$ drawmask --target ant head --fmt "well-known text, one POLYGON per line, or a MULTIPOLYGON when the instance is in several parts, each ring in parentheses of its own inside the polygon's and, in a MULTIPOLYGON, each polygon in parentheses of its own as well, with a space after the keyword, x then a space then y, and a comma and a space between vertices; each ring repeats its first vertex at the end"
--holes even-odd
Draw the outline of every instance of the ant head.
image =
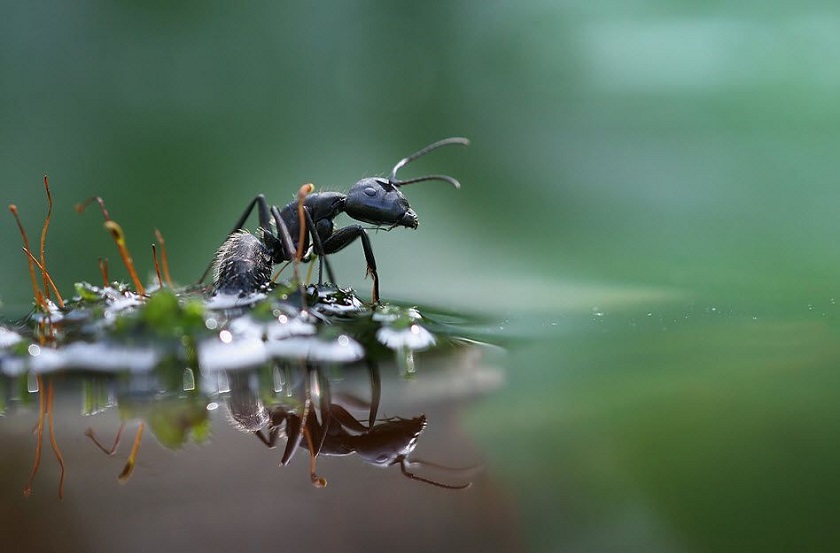
POLYGON ((450 144, 469 145, 469 140, 462 138, 448 138, 431 144, 398 162, 387 179, 381 178, 366 178, 359 181, 348 192, 345 202, 345 211, 350 217, 365 222, 378 225, 403 226, 416 229, 418 225, 418 215, 411 209, 407 200, 398 187, 413 183, 434 180, 447 182, 459 189, 460 183, 455 179, 446 175, 432 175, 405 180, 396 179, 397 171, 412 161, 439 147, 450 144))
POLYGON ((373 426, 365 436, 365 440, 360 440, 356 448, 356 453, 368 463, 380 466, 388 466, 402 462, 416 447, 417 441, 427 424, 425 414, 411 419, 404 419, 396 418, 373 426))
POLYGON ((350 190, 345 201, 345 211, 350 217, 365 222, 378 225, 403 226, 416 229, 418 225, 418 218, 416 214, 410 207, 408 201, 399 189, 383 178, 366 178, 357 182, 350 190))

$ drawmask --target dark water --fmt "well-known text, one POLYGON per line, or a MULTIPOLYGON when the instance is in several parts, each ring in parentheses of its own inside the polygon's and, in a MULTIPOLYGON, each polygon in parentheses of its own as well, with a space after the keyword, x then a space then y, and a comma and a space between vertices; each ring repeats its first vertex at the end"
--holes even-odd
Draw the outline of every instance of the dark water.
MULTIPOLYGON (((472 484, 467 490, 451 490, 403 477, 398 466, 374 467, 355 454, 344 457, 318 455, 317 473, 329 481, 322 490, 311 485, 307 450, 301 446, 288 466, 279 467, 286 440, 272 450, 231 422, 231 399, 238 386, 233 380, 204 382, 222 393, 201 394, 175 417, 180 433, 154 420, 162 412, 175 413, 151 380, 91 385, 91 378, 50 376, 55 388, 55 432, 67 469, 63 500, 58 500, 58 467, 45 432, 41 464, 30 498, 22 494, 34 460, 37 410, 34 394, 6 389, 5 417, 1 420, 3 539, 20 551, 200 548, 208 551, 284 547, 343 551, 459 549, 467 551, 620 551, 829 550, 838 536, 833 520, 837 508, 840 412, 836 397, 840 348, 834 303, 822 305, 804 306, 799 314, 742 313, 700 304, 651 311, 626 308, 553 318, 517 315, 472 330, 505 343, 505 348, 464 344, 449 352, 417 354, 412 375, 393 362, 380 364, 380 417, 428 417, 411 457, 461 470, 417 466, 414 473, 446 485, 472 484), (105 456, 83 433, 90 426, 108 447, 122 420, 128 423, 120 447, 112 457, 105 456), (118 482, 140 420, 147 424, 133 473, 125 483, 118 482), (120 404, 95 415, 80 414, 116 400, 120 404)), ((367 425, 373 389, 369 368, 355 366, 326 372, 330 397, 367 425)), ((263 389, 262 400, 285 398, 282 381, 299 393, 300 379, 280 379, 281 392, 263 389)), ((275 371, 253 375, 252 387, 278 387, 275 371)))
MULTIPOLYGON (((462 423, 462 412, 503 382, 500 370, 487 364, 479 349, 469 348, 447 357, 417 359, 417 374, 407 381, 393 364, 380 367, 381 391, 377 427, 404 425, 423 414, 428 422, 411 457, 466 471, 414 465, 409 472, 441 485, 470 486, 467 490, 451 490, 402 476, 399 465, 383 468, 365 462, 359 453, 334 458, 324 453, 333 442, 328 438, 318 458, 317 473, 328 481, 324 489, 311 484, 305 438, 287 467, 278 467, 287 442, 282 436, 273 450, 233 422, 233 415, 260 401, 258 374, 248 372, 225 374, 221 394, 163 394, 158 380, 139 377, 106 381, 92 377, 52 376, 43 384, 55 386, 54 429, 66 469, 62 501, 59 497, 59 467, 44 429, 41 465, 28 498, 23 493, 35 454, 38 402, 23 406, 17 391, 5 390, 12 399, 0 424, 3 449, 1 491, 4 546, 16 551, 148 551, 153 549, 256 550, 287 546, 294 548, 361 551, 395 549, 419 551, 457 546, 466 550, 517 549, 514 511, 504 492, 480 467, 484 459, 462 423), (132 474, 122 483, 118 478, 130 453, 137 428, 146 425, 132 474), (123 421, 127 426, 115 455, 108 457, 84 433, 90 427, 108 448, 123 421), (99 402, 119 404, 97 414, 83 415, 99 402), (253 390, 243 400, 243 378, 250 377, 253 390)), ((367 370, 359 368, 332 374, 330 397, 348 407, 360 422, 367 426, 372 387, 367 370)), ((390 452, 387 443, 348 442, 353 448, 390 452)), ((283 392, 269 394, 290 406, 295 402, 283 392)), ((302 375, 289 370, 290 382, 302 375)))

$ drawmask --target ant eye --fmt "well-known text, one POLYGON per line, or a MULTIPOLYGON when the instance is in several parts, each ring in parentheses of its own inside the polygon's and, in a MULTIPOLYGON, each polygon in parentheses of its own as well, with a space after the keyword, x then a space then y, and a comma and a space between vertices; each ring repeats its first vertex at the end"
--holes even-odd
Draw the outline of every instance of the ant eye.
POLYGON ((372 187, 365 187, 364 192, 367 196, 372 197, 376 196, 376 189, 372 187))

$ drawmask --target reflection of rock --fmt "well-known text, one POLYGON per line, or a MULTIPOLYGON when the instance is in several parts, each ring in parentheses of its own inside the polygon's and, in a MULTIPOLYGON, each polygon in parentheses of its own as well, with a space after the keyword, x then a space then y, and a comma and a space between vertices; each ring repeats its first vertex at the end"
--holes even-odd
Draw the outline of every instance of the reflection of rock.
POLYGON ((358 342, 349 336, 342 334, 333 339, 326 339, 314 336, 286 338, 282 340, 266 342, 266 347, 272 356, 290 359, 303 359, 321 362, 341 362, 345 363, 359 360, 364 357, 364 350, 358 342))
POLYGON ((434 336, 428 330, 417 324, 412 324, 405 328, 398 329, 383 326, 376 332, 376 337, 379 342, 391 349, 398 350, 404 348, 412 350, 421 350, 433 346, 436 342, 434 336))

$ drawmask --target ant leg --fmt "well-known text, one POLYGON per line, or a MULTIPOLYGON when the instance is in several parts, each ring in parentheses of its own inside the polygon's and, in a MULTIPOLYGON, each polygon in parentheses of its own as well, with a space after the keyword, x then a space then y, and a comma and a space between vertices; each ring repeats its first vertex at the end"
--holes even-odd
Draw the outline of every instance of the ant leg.
POLYGON ((373 427, 375 423, 380 403, 381 395, 381 381, 378 364, 373 361, 368 361, 368 368, 371 386, 371 401, 369 415, 369 427, 373 427))
MULTIPOLYGON (((272 206, 269 211, 275 222, 278 237, 287 260, 289 260, 292 264, 294 276, 297 282, 301 298, 301 305, 302 309, 306 310, 306 296, 304 288, 304 284, 300 276, 298 268, 298 262, 296 256, 296 252, 288 226, 282 217, 280 210, 276 206, 272 206)), ((277 239, 266 230, 265 238, 269 237, 273 240, 277 239)))
POLYGON ((376 264, 369 238, 365 229, 360 225, 350 225, 335 231, 323 244, 325 253, 328 254, 334 253, 343 249, 359 237, 361 240, 367 265, 367 272, 371 275, 373 282, 372 299, 372 303, 379 303, 379 282, 376 264))
MULTIPOLYGON (((257 207, 260 227, 264 229, 270 229, 270 221, 269 206, 263 194, 258 194, 248 205, 227 236, 229 237, 237 231, 241 229, 255 207, 257 207)), ((214 262, 211 261, 197 282, 202 284, 211 270, 214 262)))
POLYGON ((341 426, 360 434, 368 431, 373 427, 366 427, 341 405, 334 404, 330 406, 332 412, 332 416, 341 426))
POLYGON ((289 414, 286 423, 287 444, 284 450, 280 463, 282 466, 286 466, 291 460, 300 442, 302 435, 302 422, 301 418, 293 414, 289 414))
POLYGON ((275 447, 277 439, 279 435, 279 428, 273 428, 268 431, 268 438, 262 432, 262 430, 257 430, 253 432, 260 441, 266 446, 271 449, 275 447))
MULTIPOLYGON (((279 210, 276 206, 271 206, 270 213, 275 223, 277 230, 277 237, 282 245, 283 252, 287 260, 293 261, 296 256, 296 249, 287 225, 283 219, 279 210)), ((268 222, 264 228, 265 229, 270 228, 268 222)))
POLYGON ((307 424, 310 424, 311 399, 307 390, 302 412, 299 416, 289 412, 286 417, 286 425, 287 443, 280 464, 285 467, 292 459, 296 448, 300 445, 307 424))
MULTIPOLYGON (((315 251, 319 258, 319 285, 323 285, 323 270, 325 263, 326 266, 328 277, 333 284, 337 283, 335 278, 329 261, 324 252, 324 248, 317 228, 313 220, 310 212, 308 208, 304 207, 304 211, 306 220, 306 224, 310 231, 315 251)), ((330 226, 333 223, 329 222, 330 226)))

